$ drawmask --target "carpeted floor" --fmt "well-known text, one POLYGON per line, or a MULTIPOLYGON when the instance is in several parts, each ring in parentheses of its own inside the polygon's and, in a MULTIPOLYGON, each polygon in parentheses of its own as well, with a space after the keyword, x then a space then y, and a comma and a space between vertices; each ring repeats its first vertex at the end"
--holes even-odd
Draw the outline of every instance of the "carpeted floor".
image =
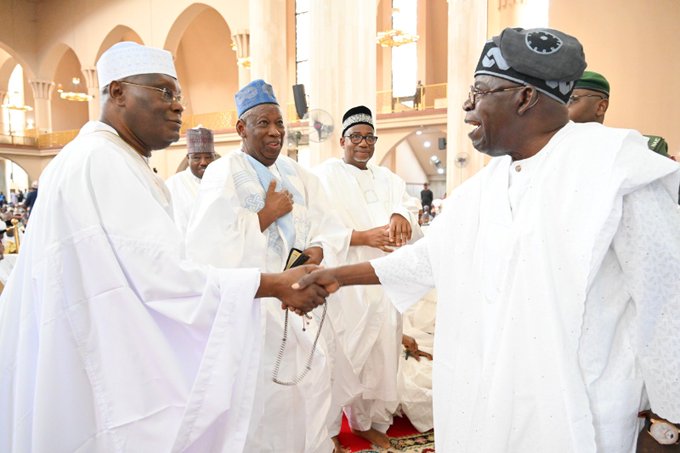
POLYGON ((394 422, 387 432, 392 444, 391 448, 387 449, 374 449, 369 442, 359 437, 352 434, 346 419, 343 415, 342 429, 339 435, 339 439, 342 444, 353 452, 372 453, 400 453, 404 452, 411 453, 434 453, 434 434, 432 430, 424 433, 420 433, 414 428, 406 417, 394 417, 394 422))

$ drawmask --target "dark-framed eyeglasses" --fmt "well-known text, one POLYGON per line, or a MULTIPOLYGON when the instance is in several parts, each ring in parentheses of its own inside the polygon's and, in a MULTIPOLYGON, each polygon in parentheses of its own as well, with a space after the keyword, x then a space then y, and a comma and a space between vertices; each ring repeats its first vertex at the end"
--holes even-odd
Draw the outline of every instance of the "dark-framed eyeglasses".
POLYGON ((581 98, 585 98, 592 97, 602 99, 607 99, 607 97, 603 95, 593 94, 584 94, 582 95, 570 95, 568 103, 570 104, 577 103, 581 98))
POLYGON ((365 140, 368 145, 373 145, 378 141, 378 136, 369 134, 370 135, 363 135, 354 133, 344 137, 348 137, 351 143, 356 145, 360 144, 362 140, 365 140))
POLYGON ((160 92, 163 100, 168 103, 176 102, 185 107, 185 101, 182 95, 175 95, 166 88, 161 88, 145 85, 124 81, 119 81, 119 83, 133 86, 145 88, 156 91, 160 92))
POLYGON ((504 87, 502 88, 486 90, 481 90, 473 86, 470 86, 470 91, 468 95, 468 100, 472 107, 476 106, 476 101, 478 97, 480 97, 491 94, 520 89, 525 88, 525 85, 520 86, 504 87))

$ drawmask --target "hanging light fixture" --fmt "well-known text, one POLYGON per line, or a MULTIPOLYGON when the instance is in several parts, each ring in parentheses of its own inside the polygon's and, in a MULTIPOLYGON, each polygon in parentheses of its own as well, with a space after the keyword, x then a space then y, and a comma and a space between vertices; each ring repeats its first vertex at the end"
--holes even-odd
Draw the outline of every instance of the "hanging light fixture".
MULTIPOLYGON (((376 42, 383 47, 396 47, 417 42, 419 39, 418 35, 411 34, 399 29, 391 29, 383 32, 378 32, 376 39, 376 42)), ((392 8, 392 16, 394 17, 400 12, 398 8, 392 8)))
POLYGON ((58 85, 57 90, 61 99, 67 100, 69 101, 86 102, 90 101, 93 97, 93 96, 86 93, 77 91, 80 84, 80 78, 74 76, 71 81, 74 87, 74 91, 64 91, 61 84, 58 85))
POLYGON ((377 43, 384 47, 397 47, 402 45, 414 43, 418 41, 419 37, 418 35, 413 35, 397 29, 393 29, 383 32, 379 32, 376 39, 377 43))

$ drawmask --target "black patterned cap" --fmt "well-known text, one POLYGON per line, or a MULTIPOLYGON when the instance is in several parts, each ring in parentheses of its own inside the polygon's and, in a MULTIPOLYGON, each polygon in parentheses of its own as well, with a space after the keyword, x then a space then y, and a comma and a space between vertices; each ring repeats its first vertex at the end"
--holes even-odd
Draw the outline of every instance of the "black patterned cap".
POLYGON ((582 46, 576 38, 554 29, 540 28, 534 29, 506 28, 502 33, 486 43, 475 71, 475 75, 489 75, 506 79, 521 84, 534 85, 539 91, 560 102, 566 104, 577 80, 581 77, 586 66, 585 57, 582 46))
POLYGON ((366 124, 374 128, 371 110, 365 106, 361 105, 352 108, 347 111, 343 116, 342 129, 342 134, 344 137, 345 132, 351 127, 357 124, 366 124))

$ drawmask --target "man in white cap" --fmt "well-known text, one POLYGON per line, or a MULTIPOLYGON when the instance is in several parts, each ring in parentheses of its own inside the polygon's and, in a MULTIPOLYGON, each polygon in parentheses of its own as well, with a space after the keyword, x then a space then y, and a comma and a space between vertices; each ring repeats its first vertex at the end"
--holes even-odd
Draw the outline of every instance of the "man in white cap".
POLYGON ((176 174, 167 179, 165 183, 172 197, 173 215, 177 226, 184 236, 198 193, 199 186, 204 173, 209 164, 215 160, 214 138, 212 130, 199 126, 188 130, 186 134, 188 168, 176 174))
MULTIPOLYGON (((335 254, 349 243, 349 230, 341 226, 330 210, 331 203, 326 197, 318 178, 289 158, 280 154, 285 142, 285 122, 271 86, 262 80, 254 80, 235 94, 238 117, 236 131, 242 139, 242 149, 233 151, 211 164, 206 171, 200 187, 198 200, 187 233, 187 255, 198 262, 227 267, 258 267, 267 271, 280 271, 289 265, 289 257, 302 252, 309 257, 309 262, 318 264, 326 256, 335 254)), ((332 326, 326 321, 317 339, 317 335, 323 314, 321 308, 314 311, 309 319, 283 316, 277 300, 271 299, 262 302, 264 333, 261 366, 256 385, 256 397, 245 450, 249 452, 296 452, 316 453, 329 452, 333 449, 325 420, 331 404, 333 373, 346 371, 349 378, 356 383, 345 356, 335 357, 343 351, 336 346, 332 326), (275 383, 274 378, 289 385, 275 383), (344 366, 337 364, 344 359, 344 366)), ((341 404, 354 395, 347 395, 341 404)))
MULTIPOLYGON (((351 240, 347 253, 332 264, 355 263, 382 256, 414 239, 422 237, 416 213, 418 208, 407 193, 404 181, 388 169, 371 163, 378 137, 375 133, 371 109, 363 105, 351 108, 343 116, 340 144, 344 151, 342 159, 334 158, 328 160, 315 169, 344 226, 352 231, 351 240)), ((385 433, 392 423, 392 417, 398 406, 397 383, 397 371, 402 339, 401 315, 387 298, 382 288, 356 286, 342 289, 335 297, 338 301, 329 303, 329 314, 354 371, 362 384, 362 393, 345 410, 352 431, 379 447, 386 448, 391 445, 385 433)))
POLYGON ((437 217, 421 241, 369 262, 315 272, 303 278, 300 287, 309 282, 324 283, 329 291, 348 284, 382 284, 394 304, 402 311, 435 286, 438 294, 433 377, 434 427, 437 452, 634 452, 643 421, 638 412, 650 408, 658 415, 648 415, 647 429, 662 444, 678 443, 680 416, 680 278, 680 212, 676 207, 680 168, 677 163, 647 151, 647 140, 637 131, 604 127, 597 123, 570 123, 566 103, 586 65, 581 44, 573 37, 556 30, 508 28, 485 44, 468 98, 463 105, 474 148, 493 157, 487 166, 448 196, 443 214, 437 217))
POLYGON ((259 297, 276 296, 301 313, 323 302, 322 289, 301 297, 290 297, 290 280, 308 269, 291 274, 265 274, 256 269, 223 270, 192 264, 183 258, 182 236, 172 221, 169 194, 164 184, 149 167, 147 160, 153 150, 164 148, 179 138, 183 99, 170 52, 123 41, 106 51, 96 63, 103 104, 101 120, 87 123, 76 138, 60 152, 41 175, 41 200, 35 207, 17 265, 0 299, 0 452, 111 452, 116 451, 171 452, 241 451, 251 409, 260 345, 259 297))

